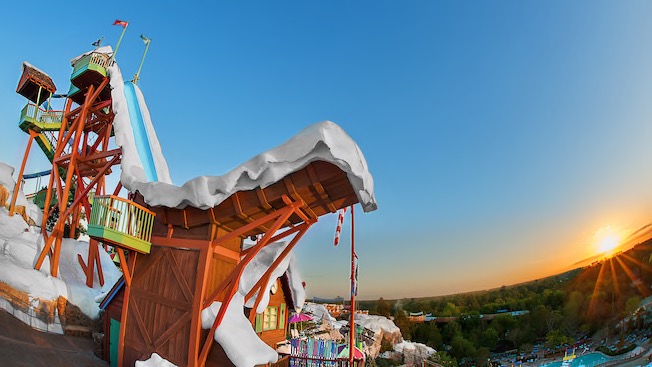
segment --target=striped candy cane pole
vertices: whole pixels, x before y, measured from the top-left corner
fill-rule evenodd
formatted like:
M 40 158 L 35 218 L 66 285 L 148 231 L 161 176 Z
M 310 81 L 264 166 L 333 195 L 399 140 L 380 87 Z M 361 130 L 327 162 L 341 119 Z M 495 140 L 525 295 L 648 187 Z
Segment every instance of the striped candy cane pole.
M 339 211 L 338 220 L 337 224 L 335 237 L 334 241 L 334 245 L 337 246 L 339 242 L 340 236 L 341 231 L 344 218 L 344 214 L 346 213 L 347 207 L 345 207 Z

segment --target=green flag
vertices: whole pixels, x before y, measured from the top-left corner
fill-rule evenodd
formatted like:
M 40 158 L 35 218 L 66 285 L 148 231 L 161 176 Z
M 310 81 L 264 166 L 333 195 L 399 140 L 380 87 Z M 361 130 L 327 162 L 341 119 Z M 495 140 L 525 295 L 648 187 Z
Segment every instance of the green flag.
M 151 41 L 152 40 L 148 38 L 142 34 L 141 33 L 140 37 L 143 41 L 146 44 L 144 45 L 148 45 Z

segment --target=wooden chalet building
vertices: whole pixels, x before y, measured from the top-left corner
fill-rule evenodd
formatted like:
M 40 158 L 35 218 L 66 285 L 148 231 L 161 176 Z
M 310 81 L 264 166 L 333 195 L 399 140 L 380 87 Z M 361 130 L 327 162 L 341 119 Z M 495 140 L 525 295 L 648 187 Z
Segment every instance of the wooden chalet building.
M 272 348 L 276 350 L 277 344 L 285 341 L 288 330 L 288 319 L 291 310 L 295 308 L 294 302 L 290 294 L 287 274 L 276 280 L 275 284 L 272 288 L 269 303 L 264 313 L 257 314 L 247 307 L 244 311 L 248 316 L 256 332 L 263 341 Z M 104 312 L 104 336 L 102 348 L 103 352 L 102 358 L 110 363 L 112 367 L 118 366 L 118 357 L 120 330 L 124 293 L 125 280 L 121 278 L 109 292 L 100 305 L 100 309 Z M 229 360 L 225 365 L 232 365 Z M 217 353 L 223 354 L 222 350 Z
M 147 205 L 141 195 L 136 193 L 134 202 L 155 214 L 149 254 L 130 252 L 127 264 L 123 264 L 125 284 L 122 296 L 108 302 L 106 330 L 106 348 L 110 361 L 115 357 L 115 345 L 118 345 L 118 366 L 133 366 L 135 361 L 148 359 L 154 352 L 178 366 L 231 366 L 232 364 L 212 335 L 224 315 L 218 315 L 211 331 L 201 329 L 200 311 L 216 300 L 227 304 L 237 289 L 244 267 L 264 246 L 287 237 L 291 238 L 286 249 L 272 265 L 272 270 L 288 254 L 301 237 L 320 216 L 357 203 L 358 199 L 344 171 L 331 163 L 315 161 L 283 178 L 266 188 L 237 192 L 213 208 L 203 209 L 188 206 L 182 209 Z M 250 310 L 248 317 L 252 325 L 265 343 L 274 348 L 277 343 L 285 339 L 289 309 L 293 307 L 286 282 L 282 279 L 264 314 L 257 315 Z M 271 274 L 271 270 L 264 275 L 246 297 L 251 298 L 256 291 L 262 291 Z M 243 240 L 250 236 L 262 236 L 255 246 L 242 251 Z M 117 320 L 117 307 L 121 312 Z

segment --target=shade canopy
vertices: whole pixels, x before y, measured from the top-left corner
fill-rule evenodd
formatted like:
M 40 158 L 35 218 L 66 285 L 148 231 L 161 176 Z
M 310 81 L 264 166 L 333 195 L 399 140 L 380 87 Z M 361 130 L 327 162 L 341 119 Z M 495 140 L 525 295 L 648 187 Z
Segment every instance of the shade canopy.
M 299 313 L 291 316 L 288 320 L 289 323 L 295 323 L 305 321 L 309 321 L 313 320 L 313 317 L 309 315 L 301 313 Z
M 347 345 L 343 345 L 338 348 L 338 358 L 348 358 L 349 356 L 349 346 Z M 366 359 L 364 354 L 358 347 L 354 347 L 354 359 L 358 360 L 362 359 L 362 360 Z

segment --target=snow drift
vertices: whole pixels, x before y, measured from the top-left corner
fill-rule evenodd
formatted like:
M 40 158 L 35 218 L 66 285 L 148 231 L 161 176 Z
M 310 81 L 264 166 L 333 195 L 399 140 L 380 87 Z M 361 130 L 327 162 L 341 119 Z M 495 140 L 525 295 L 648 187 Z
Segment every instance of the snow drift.
M 244 269 L 240 281 L 238 290 L 229 304 L 222 322 L 215 332 L 214 339 L 220 344 L 231 361 L 237 367 L 252 367 L 256 365 L 276 362 L 278 358 L 276 351 L 267 345 L 259 338 L 248 319 L 243 312 L 243 307 L 253 308 L 257 298 L 261 296 L 259 291 L 245 304 L 244 298 L 273 263 L 287 247 L 288 242 L 276 242 L 263 247 Z M 294 253 L 290 252 L 273 271 L 269 282 L 263 287 L 262 296 L 257 309 L 251 312 L 263 313 L 269 303 L 270 289 L 280 276 L 287 272 L 292 274 L 288 278 L 294 304 L 299 310 L 306 300 L 301 279 L 295 266 Z M 203 328 L 207 329 L 211 328 L 222 305 L 222 302 L 213 302 L 210 306 L 203 310 L 201 315 Z
M 34 266 L 44 244 L 43 237 L 38 228 L 29 226 L 19 215 L 10 216 L 5 208 L 0 207 L 0 281 L 21 292 L 28 294 L 31 299 L 38 300 L 54 301 L 61 296 L 78 307 L 83 313 L 92 318 L 96 318 L 99 313 L 99 304 L 94 300 L 98 295 L 108 291 L 119 278 L 121 274 L 105 251 L 100 251 L 100 259 L 104 272 L 105 284 L 101 287 L 96 279 L 94 288 L 88 288 L 85 283 L 86 277 L 78 262 L 78 255 L 87 258 L 89 242 L 83 241 L 77 241 L 70 239 L 63 239 L 60 257 L 58 278 L 51 277 L 49 258 L 46 258 L 40 270 L 35 270 Z M 19 314 L 18 310 L 10 309 L 10 303 L 5 301 L 1 306 L 26 323 L 48 331 L 62 332 L 62 330 L 53 330 L 51 326 L 41 325 L 29 315 Z M 0 162 L 0 184 L 13 190 L 15 184 L 12 177 L 13 168 Z M 17 203 L 25 199 L 20 191 Z

